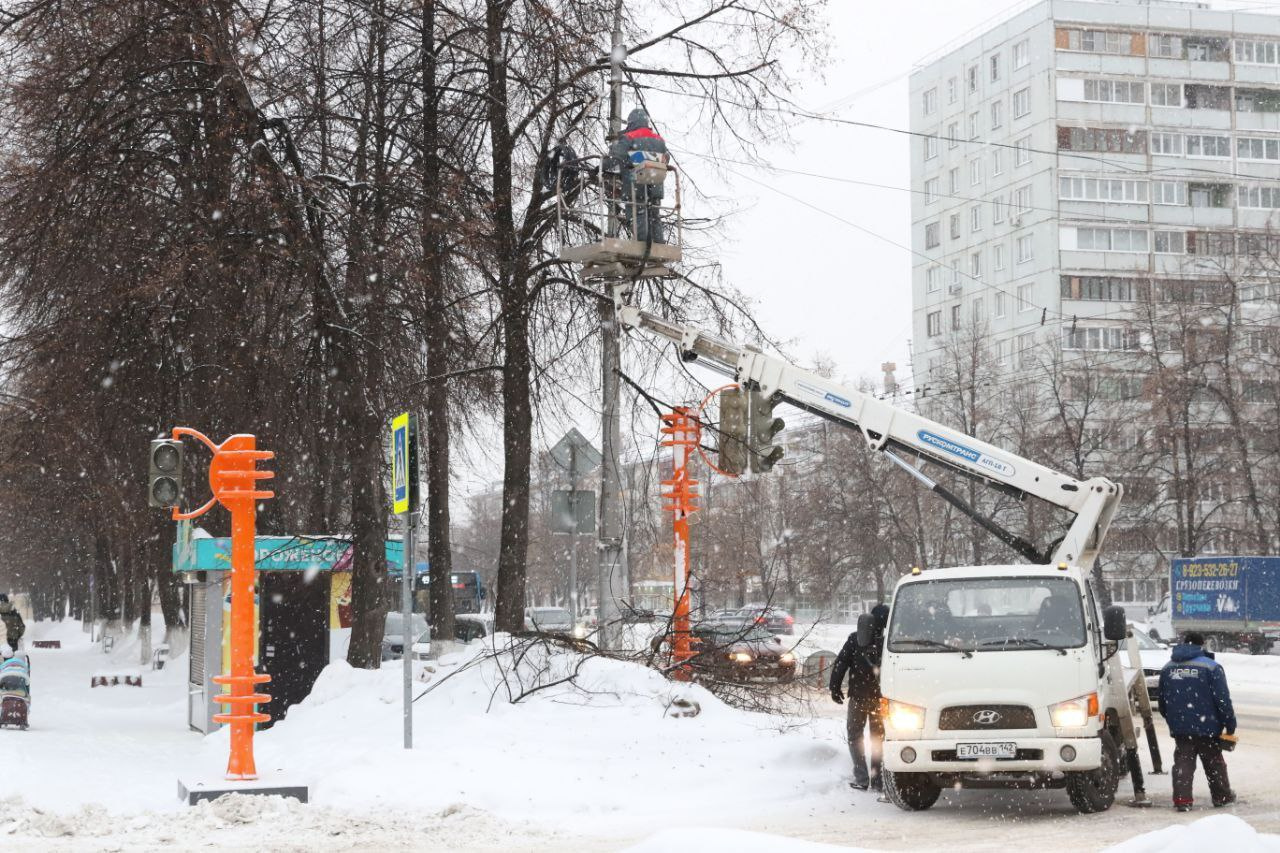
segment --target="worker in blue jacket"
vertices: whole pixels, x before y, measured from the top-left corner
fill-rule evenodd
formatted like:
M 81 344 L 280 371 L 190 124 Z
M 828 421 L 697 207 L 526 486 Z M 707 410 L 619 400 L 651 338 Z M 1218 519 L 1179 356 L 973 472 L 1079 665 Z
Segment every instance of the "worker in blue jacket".
M 1203 648 L 1204 636 L 1197 632 L 1187 632 L 1182 643 L 1174 647 L 1170 661 L 1162 668 L 1159 681 L 1160 710 L 1176 743 L 1172 773 L 1174 805 L 1178 811 L 1190 811 L 1193 803 L 1192 787 L 1197 757 L 1203 766 L 1209 784 L 1213 806 L 1222 807 L 1236 800 L 1230 785 L 1223 747 L 1233 748 L 1235 741 L 1236 719 L 1223 667 Z

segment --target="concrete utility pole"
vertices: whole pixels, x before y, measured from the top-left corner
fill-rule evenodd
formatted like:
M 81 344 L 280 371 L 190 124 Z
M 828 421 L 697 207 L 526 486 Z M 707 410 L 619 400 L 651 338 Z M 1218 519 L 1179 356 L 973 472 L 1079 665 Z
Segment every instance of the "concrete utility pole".
M 622 562 L 623 540 L 621 503 L 622 491 L 619 452 L 620 447 L 619 378 L 620 357 L 619 332 L 612 302 L 601 301 L 599 309 L 602 340 L 602 466 L 597 554 L 598 564 L 597 608 L 598 626 L 597 642 L 603 648 L 610 648 L 618 628 L 619 612 L 616 596 L 629 596 L 629 580 Z M 626 52 L 622 37 L 622 0 L 617 0 L 611 37 L 609 127 L 606 144 L 611 144 L 621 133 L 623 66 Z M 621 232 L 620 210 L 611 211 L 607 224 L 608 237 L 617 237 Z M 610 286 L 615 292 L 625 285 L 621 282 L 610 282 Z

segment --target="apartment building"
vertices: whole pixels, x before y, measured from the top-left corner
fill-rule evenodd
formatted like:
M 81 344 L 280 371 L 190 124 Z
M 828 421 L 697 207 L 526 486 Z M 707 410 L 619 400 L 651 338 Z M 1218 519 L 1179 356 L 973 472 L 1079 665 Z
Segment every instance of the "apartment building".
M 1280 16 L 1211 10 L 1199 3 L 1045 0 L 919 67 L 911 79 L 913 270 L 913 369 L 915 386 L 927 385 L 951 333 L 984 323 L 997 360 L 1013 366 L 1053 336 L 1068 350 L 1125 350 L 1138 343 L 1118 328 L 1123 314 L 1149 287 L 1194 290 L 1199 277 L 1220 276 L 1222 256 L 1254 250 L 1277 254 L 1267 230 L 1280 206 Z M 1253 298 L 1272 295 L 1269 282 L 1258 280 Z
M 954 336 L 981 330 L 994 360 L 1013 372 L 1034 366 L 1050 347 L 1062 347 L 1062 359 L 1107 358 L 1126 394 L 1144 384 L 1128 354 L 1163 350 L 1168 344 L 1132 322 L 1140 305 L 1207 301 L 1228 285 L 1240 299 L 1235 322 L 1261 329 L 1258 346 L 1274 348 L 1280 228 L 1280 15 L 1215 11 L 1200 2 L 1046 0 L 1023 8 L 989 30 L 922 63 L 911 77 L 913 272 L 913 383 L 917 389 L 947 390 L 938 369 Z M 1114 589 L 1122 600 L 1150 600 L 1160 571 L 1152 571 L 1152 532 L 1119 528 L 1113 530 L 1113 552 L 1123 552 Z M 1203 507 L 1221 506 L 1230 481 L 1201 484 Z M 1244 379 L 1242 394 L 1274 398 L 1274 382 Z M 1152 500 L 1138 472 L 1125 470 L 1135 501 Z M 1235 534 L 1228 528 L 1199 549 L 1231 549 Z M 1237 522 L 1229 505 L 1219 513 L 1224 529 Z M 1169 540 L 1158 550 L 1177 553 L 1178 544 Z

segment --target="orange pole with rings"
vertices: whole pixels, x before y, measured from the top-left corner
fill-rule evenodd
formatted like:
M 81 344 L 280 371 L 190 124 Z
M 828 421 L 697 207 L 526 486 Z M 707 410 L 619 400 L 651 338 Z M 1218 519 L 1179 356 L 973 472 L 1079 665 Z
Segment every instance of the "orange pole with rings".
M 208 511 L 216 501 L 231 513 L 231 579 L 230 672 L 213 678 L 213 682 L 230 687 L 228 692 L 213 698 L 228 707 L 226 712 L 214 715 L 213 722 L 230 725 L 230 751 L 226 775 L 228 780 L 252 780 L 257 778 L 253 749 L 254 725 L 271 719 L 268 715 L 257 711 L 255 706 L 270 701 L 270 696 L 256 691 L 256 685 L 270 681 L 270 675 L 255 672 L 253 659 L 256 625 L 254 601 L 256 581 L 255 549 L 257 501 L 273 498 L 275 493 L 258 488 L 258 481 L 274 478 L 274 472 L 257 469 L 257 463 L 275 458 L 273 452 L 256 449 L 256 437 L 248 434 L 233 435 L 217 446 L 197 430 L 182 427 L 172 430 L 175 441 L 185 435 L 195 437 L 214 451 L 208 474 L 213 498 L 199 509 L 185 514 L 174 508 L 174 520 L 193 518 Z
M 663 481 L 665 504 L 663 509 L 673 514 L 674 551 L 673 568 L 674 590 L 673 625 L 671 646 L 675 678 L 682 680 L 691 680 L 692 675 L 688 662 L 693 655 L 691 637 L 689 580 L 690 576 L 690 541 L 689 518 L 697 510 L 698 482 L 690 476 L 689 465 L 695 452 L 699 449 L 701 427 L 693 409 L 677 406 L 672 413 L 662 415 L 662 446 L 671 447 L 673 454 L 673 476 Z

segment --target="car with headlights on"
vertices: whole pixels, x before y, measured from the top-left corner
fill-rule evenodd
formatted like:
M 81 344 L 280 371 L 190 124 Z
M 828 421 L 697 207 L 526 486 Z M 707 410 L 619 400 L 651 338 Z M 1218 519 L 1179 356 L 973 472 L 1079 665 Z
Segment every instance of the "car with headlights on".
M 697 673 L 716 680 L 745 682 L 760 681 L 789 682 L 794 678 L 796 670 L 796 658 L 767 627 L 745 621 L 737 624 L 728 624 L 724 622 L 705 622 L 694 625 L 691 631 L 691 668 Z M 669 647 L 672 634 L 654 638 L 653 645 L 655 650 L 665 643 Z

